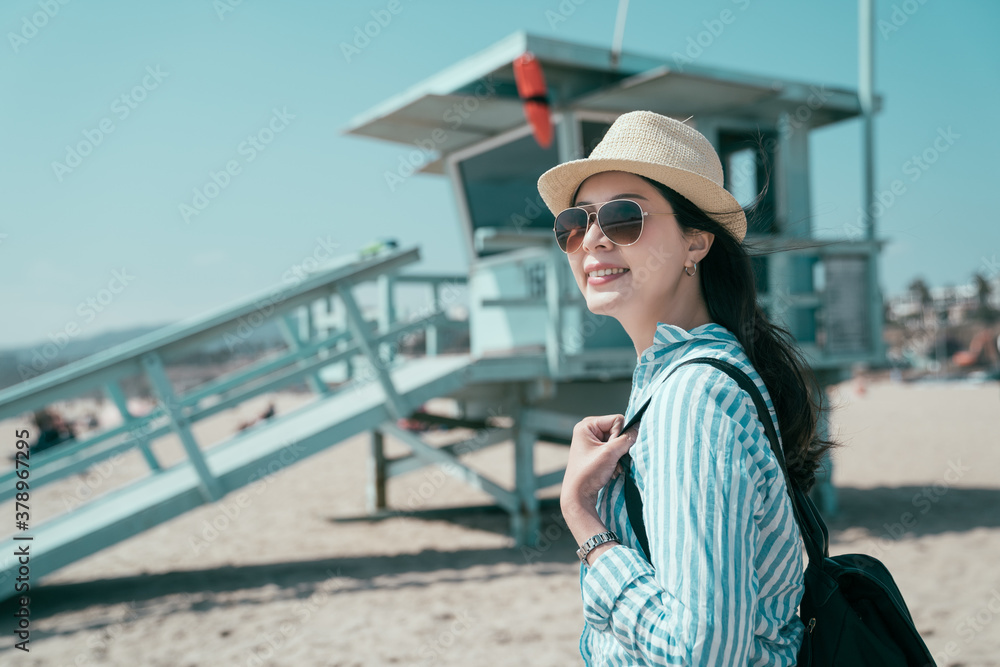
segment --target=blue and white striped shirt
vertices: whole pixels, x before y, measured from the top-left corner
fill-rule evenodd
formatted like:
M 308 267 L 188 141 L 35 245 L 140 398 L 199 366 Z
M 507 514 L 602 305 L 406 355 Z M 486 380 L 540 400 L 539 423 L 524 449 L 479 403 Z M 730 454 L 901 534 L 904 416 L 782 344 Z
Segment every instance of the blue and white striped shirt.
M 630 450 L 634 477 L 643 499 L 643 517 L 648 533 L 652 564 L 646 561 L 627 517 L 622 474 L 608 483 L 598 495 L 597 510 L 605 525 L 623 540 L 600 555 L 591 567 L 581 562 L 580 580 L 585 622 L 579 649 L 586 665 L 794 665 L 804 629 L 796 612 L 803 592 L 803 545 L 782 474 L 750 397 L 725 372 L 704 364 L 685 365 L 657 387 L 656 380 L 682 360 L 705 356 L 726 360 L 740 368 L 756 383 L 766 401 L 776 428 L 778 422 L 767 390 L 733 333 L 713 322 L 689 330 L 659 322 L 653 344 L 638 358 L 626 419 L 642 404 L 652 383 L 654 396 L 640 423 L 638 438 Z

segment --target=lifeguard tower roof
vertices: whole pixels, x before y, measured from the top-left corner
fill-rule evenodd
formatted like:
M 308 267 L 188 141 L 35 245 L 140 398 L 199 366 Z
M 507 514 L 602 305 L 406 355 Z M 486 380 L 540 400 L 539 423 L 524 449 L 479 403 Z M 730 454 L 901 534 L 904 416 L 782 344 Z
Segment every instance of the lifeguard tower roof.
M 543 69 L 553 110 L 572 108 L 619 113 L 642 109 L 673 116 L 727 116 L 774 126 L 782 114 L 789 114 L 801 127 L 814 128 L 857 116 L 862 112 L 856 91 L 701 65 L 680 53 L 669 58 L 621 52 L 616 66 L 611 49 L 562 41 L 518 32 L 393 97 L 353 119 L 343 132 L 412 145 L 426 138 L 434 128 L 447 128 L 446 136 L 434 147 L 442 156 L 524 124 L 523 106 L 517 95 L 512 62 L 528 50 L 535 55 Z M 475 112 L 453 129 L 441 121 L 472 94 L 479 102 Z M 423 172 L 443 173 L 443 162 L 439 158 L 424 165 Z

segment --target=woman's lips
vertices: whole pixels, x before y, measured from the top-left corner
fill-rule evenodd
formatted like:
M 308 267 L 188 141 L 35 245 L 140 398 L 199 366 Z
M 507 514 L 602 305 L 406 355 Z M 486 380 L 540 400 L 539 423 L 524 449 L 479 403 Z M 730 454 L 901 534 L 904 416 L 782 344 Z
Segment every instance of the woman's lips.
M 623 267 L 617 267 L 623 269 L 622 271 L 606 275 L 598 276 L 587 274 L 587 285 L 597 286 L 606 284 L 630 274 L 630 270 Z

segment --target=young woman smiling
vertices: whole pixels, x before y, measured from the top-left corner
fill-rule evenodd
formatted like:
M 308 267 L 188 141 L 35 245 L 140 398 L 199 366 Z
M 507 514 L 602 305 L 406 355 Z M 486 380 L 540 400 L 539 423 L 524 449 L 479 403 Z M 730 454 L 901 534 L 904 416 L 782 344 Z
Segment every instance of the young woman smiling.
M 579 644 L 587 665 L 794 665 L 804 630 L 796 611 L 803 591 L 803 546 L 781 471 L 749 394 L 723 371 L 703 364 L 677 365 L 697 357 L 711 357 L 731 363 L 748 375 L 761 392 L 776 427 L 792 481 L 807 489 L 827 443 L 816 436 L 817 409 L 809 392 L 808 374 L 787 331 L 771 323 L 758 306 L 753 274 L 744 244 L 747 217 L 724 186 L 721 162 L 707 138 L 683 123 L 645 110 L 621 115 L 589 157 L 558 165 L 539 178 L 539 192 L 556 217 L 555 232 L 590 311 L 617 319 L 632 340 L 638 357 L 626 414 L 588 417 L 575 427 L 560 498 L 564 519 L 582 549 L 580 579 L 585 624 Z M 648 561 L 628 520 L 624 495 L 625 475 L 630 475 L 641 493 L 650 551 Z M 622 426 L 651 395 L 649 406 L 638 427 L 620 434 Z M 623 471 L 618 460 L 628 452 L 632 464 Z

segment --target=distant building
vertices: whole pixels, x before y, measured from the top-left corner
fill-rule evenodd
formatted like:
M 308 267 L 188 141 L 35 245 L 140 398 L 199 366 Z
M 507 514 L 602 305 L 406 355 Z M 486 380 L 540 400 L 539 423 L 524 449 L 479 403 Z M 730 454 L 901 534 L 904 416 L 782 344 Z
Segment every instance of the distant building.
M 910 290 L 890 296 L 886 300 L 886 316 L 889 321 L 903 323 L 909 320 L 923 320 L 928 324 L 935 322 L 950 325 L 960 325 L 976 318 L 980 308 L 979 289 L 975 281 L 958 286 L 948 285 L 928 288 L 930 300 L 927 304 L 921 303 L 921 296 L 915 290 Z M 1000 311 L 1000 273 L 988 280 L 990 291 L 986 304 L 994 311 Z

